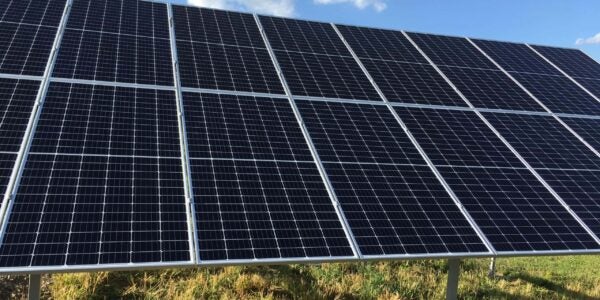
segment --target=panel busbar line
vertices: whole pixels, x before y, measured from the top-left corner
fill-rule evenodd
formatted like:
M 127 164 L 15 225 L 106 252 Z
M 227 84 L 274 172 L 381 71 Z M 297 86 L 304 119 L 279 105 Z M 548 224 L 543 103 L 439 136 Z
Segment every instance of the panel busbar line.
M 20 182 L 7 219 L 0 252 L 0 265 L 6 268 L 41 267 L 52 269 L 84 265 L 101 270 L 102 265 L 157 264 L 185 264 L 190 261 L 187 225 L 174 92 L 168 91 L 60 83 L 51 83 L 45 101 Z
M 108 0 L 73 0 L 73 6 L 52 76 L 62 78 L 168 86 L 173 86 L 173 79 L 166 4 L 147 1 L 129 0 L 112 1 Z

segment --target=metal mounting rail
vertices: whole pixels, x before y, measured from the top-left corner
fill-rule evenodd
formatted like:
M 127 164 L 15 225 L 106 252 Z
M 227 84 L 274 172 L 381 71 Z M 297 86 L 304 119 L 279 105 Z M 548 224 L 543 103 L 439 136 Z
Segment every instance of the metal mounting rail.
M 404 35 L 412 44 L 434 68 L 464 101 L 472 108 L 477 115 L 486 125 L 503 143 L 536 178 L 554 197 L 569 213 L 600 246 L 600 240 L 572 209 L 571 209 L 558 194 L 541 176 L 524 158 L 501 134 L 487 119 L 479 110 L 475 109 L 475 107 L 454 84 L 445 74 L 417 44 L 413 41 L 411 37 L 403 31 Z
M 331 23 L 331 25 L 350 53 L 363 72 L 377 92 L 389 110 L 412 143 L 416 148 L 431 170 L 454 202 L 455 204 L 477 234 L 490 253 L 495 253 L 495 249 L 460 201 L 457 196 L 442 176 L 438 169 L 427 155 L 424 150 L 413 135 L 395 110 L 392 104 L 385 95 L 354 51 L 335 24 Z
M 2 224 L 0 230 L 0 242 L 3 241 L 5 231 L 8 221 L 8 216 L 12 208 L 13 200 L 16 194 L 21 177 L 33 139 L 35 131 L 43 106 L 46 95 L 50 84 L 50 80 L 55 64 L 61 41 L 64 34 L 68 18 L 72 5 L 72 0 L 67 0 L 65 6 L 49 56 L 36 97 L 23 139 L 14 165 L 11 174 L 10 179 L 7 185 L 7 189 L 0 207 L 0 224 Z
M 185 118 L 184 111 L 183 97 L 180 78 L 178 57 L 177 53 L 174 18 L 171 4 L 167 4 L 171 51 L 177 108 L 178 124 L 180 139 L 180 146 L 182 170 L 184 185 L 184 189 L 187 219 L 188 225 L 188 232 L 190 251 L 190 257 L 192 262 L 197 263 L 200 259 L 197 232 L 197 226 L 191 175 L 190 161 L 189 156 Z
M 361 258 L 362 254 L 354 236 L 350 228 L 349 223 L 344 214 L 333 187 L 330 181 L 324 166 L 322 162 L 297 106 L 291 91 L 268 38 L 258 15 L 254 13 L 254 18 L 275 68 L 288 98 L 291 107 L 311 153 L 320 175 L 325 185 L 331 200 L 353 252 L 355 258 Z

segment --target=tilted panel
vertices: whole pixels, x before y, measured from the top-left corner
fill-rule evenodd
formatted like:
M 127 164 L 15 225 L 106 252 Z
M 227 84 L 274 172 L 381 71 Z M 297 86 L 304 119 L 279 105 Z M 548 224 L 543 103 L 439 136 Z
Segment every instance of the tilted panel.
M 322 258 L 352 257 L 353 253 L 328 192 L 290 105 L 286 99 L 279 99 L 192 93 L 183 93 L 190 154 L 191 173 L 194 191 L 200 260 L 206 262 L 222 261 L 233 262 L 237 260 L 250 261 L 257 259 L 299 260 Z
M 72 8 L 53 72 L 53 77 L 91 80 L 172 86 L 173 79 L 166 5 L 147 1 L 127 0 L 74 0 Z
M 0 265 L 4 267 L 19 267 L 42 266 L 48 269 L 82 265 L 101 269 L 103 264 L 119 265 L 123 266 L 140 263 L 161 264 L 190 262 L 190 253 L 178 136 L 174 92 L 168 91 L 52 83 L 49 88 L 45 103 L 15 198 L 12 203 L 0 249 Z
M 569 75 L 573 77 L 584 78 L 588 78 L 600 80 L 600 64 L 580 50 L 576 49 L 571 49 L 543 46 L 531 46 Z
M 561 117 L 562 122 L 563 121 L 572 129 L 579 135 L 588 143 L 598 151 L 600 151 L 600 119 L 575 118 L 571 118 Z
M 297 101 L 302 116 L 323 163 L 362 254 L 368 256 L 395 255 L 442 255 L 462 253 L 485 253 L 487 249 L 474 230 L 411 142 L 386 106 L 365 105 L 310 101 Z
M 409 108 L 396 108 L 399 115 L 455 193 L 459 199 L 497 251 L 502 252 L 518 252 L 576 250 L 596 249 L 597 245 L 593 239 L 577 221 L 512 152 L 474 112 Z
M 8 73 L 12 74 L 42 76 L 46 67 L 62 15 L 65 9 L 66 0 L 35 1 L 37 0 L 5 0 L 0 7 L 0 53 L 0 73 Z
M 479 47 L 504 69 L 509 72 L 534 73 L 552 75 L 561 75 L 561 73 L 545 61 L 533 51 L 524 44 L 518 44 L 514 43 L 480 40 L 473 39 L 473 42 Z
M 600 99 L 600 79 L 592 79 L 576 78 L 577 82 L 579 83 L 591 93 L 595 96 Z
M 436 35 L 416 33 L 407 33 L 415 42 L 436 65 L 441 66 L 449 66 L 497 70 L 496 66 L 473 46 L 468 40 L 464 38 Z
M 180 6 L 173 6 L 177 48 L 181 81 L 183 87 L 278 94 L 285 94 L 268 52 L 252 15 L 246 14 Z

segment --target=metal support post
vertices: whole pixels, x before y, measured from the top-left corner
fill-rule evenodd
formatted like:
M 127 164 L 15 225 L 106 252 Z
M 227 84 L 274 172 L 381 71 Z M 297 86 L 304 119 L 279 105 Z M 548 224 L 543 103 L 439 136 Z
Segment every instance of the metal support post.
M 496 258 L 491 258 L 491 261 L 489 267 L 488 273 L 488 277 L 491 279 L 495 278 L 496 268 Z
M 448 274 L 447 285 L 446 300 L 456 300 L 457 296 L 459 280 L 460 266 L 460 259 L 448 259 Z
M 33 274 L 29 275 L 29 283 L 28 296 L 28 300 L 39 300 L 41 295 L 41 279 L 42 275 L 40 274 Z

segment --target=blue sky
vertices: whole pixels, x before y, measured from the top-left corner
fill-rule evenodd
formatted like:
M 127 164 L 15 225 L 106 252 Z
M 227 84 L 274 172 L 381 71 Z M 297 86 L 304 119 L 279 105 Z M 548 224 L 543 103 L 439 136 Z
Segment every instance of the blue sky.
M 192 4 L 198 6 L 210 6 L 214 7 L 296 17 L 306 19 L 356 25 L 453 35 L 568 47 L 582 49 L 600 62 L 600 1 L 595 0 L 440 0 L 188 0 Z M 185 0 L 173 0 L 173 2 L 185 3 Z

